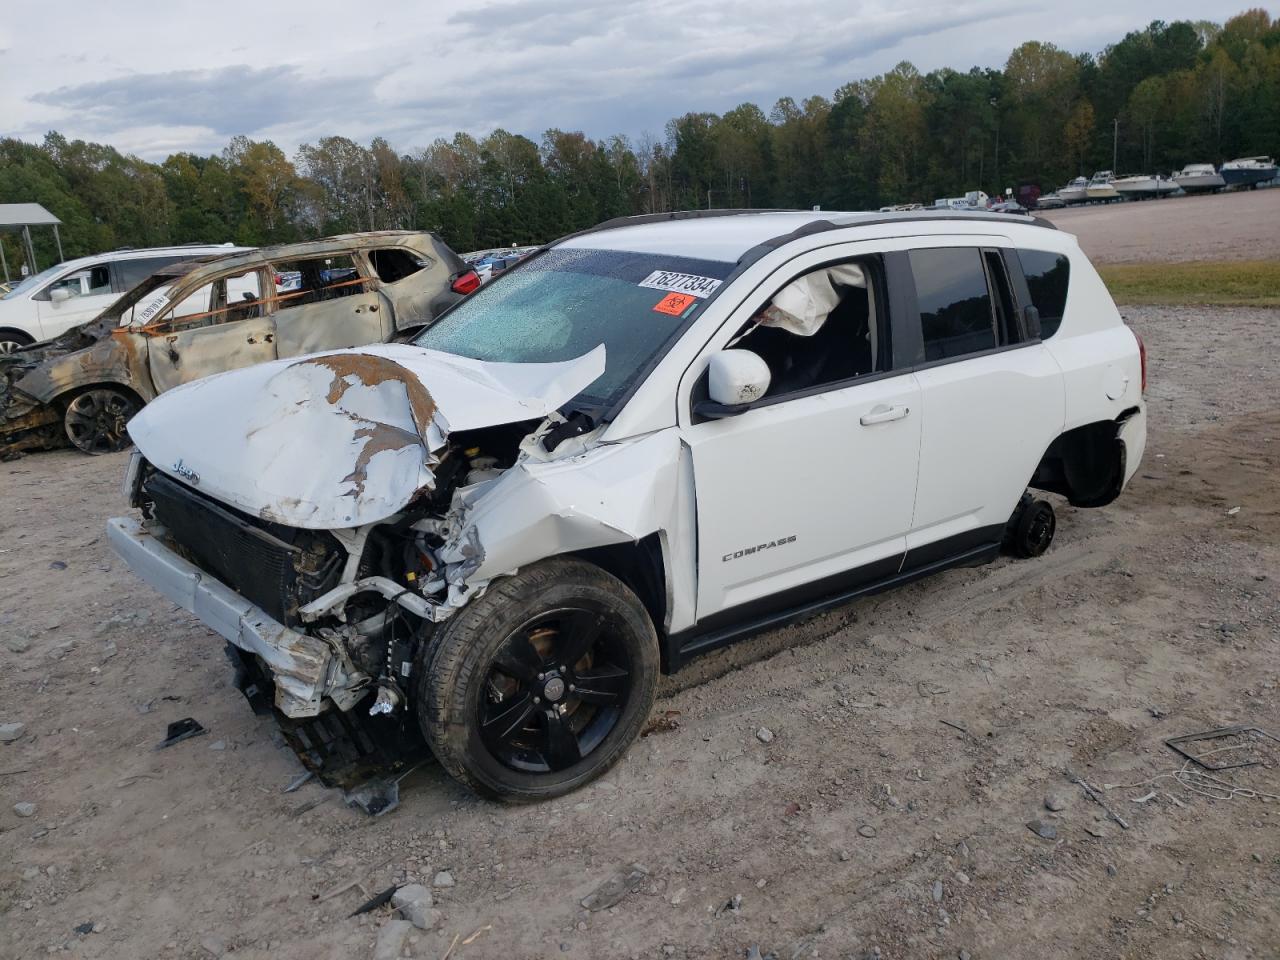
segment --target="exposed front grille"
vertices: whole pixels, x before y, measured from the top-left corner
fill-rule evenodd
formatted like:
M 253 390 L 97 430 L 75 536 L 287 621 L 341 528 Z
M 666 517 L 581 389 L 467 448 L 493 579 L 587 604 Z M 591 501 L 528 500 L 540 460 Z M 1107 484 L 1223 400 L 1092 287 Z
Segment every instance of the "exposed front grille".
M 166 527 L 174 544 L 182 549 L 195 564 L 284 624 L 296 625 L 298 608 L 336 584 L 345 554 L 330 534 L 265 523 L 214 501 L 159 472 L 152 472 L 143 485 L 146 497 L 152 501 L 155 518 Z

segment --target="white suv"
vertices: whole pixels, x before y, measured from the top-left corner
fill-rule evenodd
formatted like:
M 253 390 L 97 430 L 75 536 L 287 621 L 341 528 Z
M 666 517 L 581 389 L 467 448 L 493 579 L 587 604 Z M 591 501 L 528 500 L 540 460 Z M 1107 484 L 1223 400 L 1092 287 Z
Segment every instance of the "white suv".
M 521 802 L 566 792 L 602 774 L 638 735 L 652 704 L 658 673 L 759 630 L 956 565 L 1042 553 L 1054 533 L 1053 509 L 1026 489 L 1049 490 L 1082 507 L 1110 503 L 1137 469 L 1146 442 L 1143 350 L 1073 238 L 1043 223 L 981 213 L 719 213 L 650 216 L 609 223 L 550 245 L 449 310 L 411 344 L 389 344 L 265 364 L 179 387 L 150 404 L 129 426 L 137 447 L 126 489 L 143 516 L 109 521 L 110 542 L 138 574 L 226 638 L 241 667 L 239 685 L 258 705 L 274 708 L 292 745 L 326 783 L 346 785 L 431 751 L 454 777 L 487 796 Z
M 117 298 L 130 290 L 157 269 L 190 258 L 220 255 L 247 248 L 224 245 L 193 245 L 119 250 L 60 263 L 25 279 L 0 299 L 0 354 L 6 354 L 32 343 L 55 338 L 73 327 L 93 319 Z

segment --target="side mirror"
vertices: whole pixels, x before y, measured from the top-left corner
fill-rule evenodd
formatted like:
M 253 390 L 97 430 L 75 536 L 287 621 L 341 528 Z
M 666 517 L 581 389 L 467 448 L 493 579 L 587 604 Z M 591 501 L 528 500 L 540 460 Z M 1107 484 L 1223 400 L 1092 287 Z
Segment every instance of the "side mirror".
M 753 352 L 745 349 L 727 349 L 714 354 L 710 359 L 708 370 L 708 386 L 709 400 L 700 401 L 695 405 L 694 414 L 711 419 L 719 419 L 743 413 L 756 401 L 762 398 L 770 387 L 771 375 L 768 367 L 763 359 Z
M 71 299 L 71 292 L 65 288 L 59 287 L 50 291 L 50 299 L 55 305 Z
M 1025 330 L 1030 339 L 1041 339 L 1041 329 L 1040 314 L 1037 307 L 1033 305 L 1027 305 L 1024 309 L 1023 313 Z

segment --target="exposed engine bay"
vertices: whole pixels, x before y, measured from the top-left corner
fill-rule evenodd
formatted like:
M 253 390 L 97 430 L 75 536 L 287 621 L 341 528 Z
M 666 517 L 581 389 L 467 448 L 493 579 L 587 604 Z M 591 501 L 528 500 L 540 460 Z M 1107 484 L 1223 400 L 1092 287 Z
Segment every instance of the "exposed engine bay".
M 238 685 L 259 713 L 274 709 L 289 741 L 308 768 L 329 785 L 350 786 L 374 772 L 392 771 L 422 755 L 426 748 L 409 703 L 439 613 L 432 603 L 448 590 L 440 554 L 451 525 L 456 491 L 494 482 L 515 463 L 522 443 L 539 424 L 535 420 L 451 435 L 434 468 L 435 483 L 397 515 L 362 528 L 331 531 L 291 527 L 236 510 L 157 470 L 140 458 L 131 481 L 134 502 L 167 548 L 227 585 L 285 627 L 321 639 L 338 657 L 345 680 L 342 690 L 329 691 L 339 711 L 318 710 L 312 717 L 275 689 L 273 665 L 229 643 L 227 650 L 238 670 Z

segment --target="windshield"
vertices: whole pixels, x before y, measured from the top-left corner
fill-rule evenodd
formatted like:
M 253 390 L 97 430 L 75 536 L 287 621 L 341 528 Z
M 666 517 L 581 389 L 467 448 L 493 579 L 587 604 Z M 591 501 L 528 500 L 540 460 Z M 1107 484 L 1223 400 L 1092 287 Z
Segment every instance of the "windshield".
M 419 346 L 481 360 L 507 362 L 559 362 L 579 357 L 603 343 L 606 347 L 606 372 L 577 399 L 607 408 L 619 400 L 651 361 L 658 357 L 734 267 L 733 263 L 624 251 L 557 248 L 522 263 L 459 303 L 414 340 Z
M 23 280 L 8 293 L 3 296 L 0 300 L 6 300 L 14 298 L 31 290 L 47 281 L 66 268 L 66 264 L 59 263 Z

